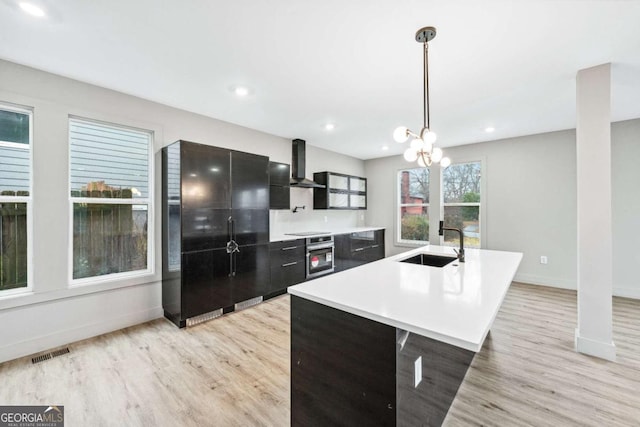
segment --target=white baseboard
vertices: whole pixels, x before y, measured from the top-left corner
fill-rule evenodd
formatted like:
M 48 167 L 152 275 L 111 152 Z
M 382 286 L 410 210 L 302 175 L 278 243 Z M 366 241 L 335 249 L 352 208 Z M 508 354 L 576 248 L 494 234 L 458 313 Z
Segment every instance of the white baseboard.
M 550 287 L 573 290 L 577 290 L 576 282 L 572 280 L 565 280 L 526 274 L 517 274 L 512 281 L 529 284 L 546 286 Z M 636 288 L 628 287 L 613 287 L 613 296 L 635 299 L 640 299 L 640 287 Z
M 11 344 L 0 348 L 0 363 L 69 344 L 81 340 L 93 337 L 142 323 L 162 317 L 164 313 L 162 307 L 156 307 L 154 308 L 117 317 L 105 319 L 78 327 L 55 332 L 47 335 L 35 337 L 21 342 Z
M 616 348 L 614 342 L 603 342 L 594 340 L 580 336 L 579 328 L 576 328 L 575 333 L 575 348 L 578 352 L 611 361 L 616 361 Z
M 527 274 L 516 274 L 513 280 L 522 283 L 540 285 L 564 289 L 576 290 L 576 282 L 573 280 L 556 279 L 552 278 L 533 275 Z
M 638 288 L 624 287 L 614 287 L 613 291 L 613 295 L 616 296 L 620 297 L 636 299 L 640 299 L 640 287 Z

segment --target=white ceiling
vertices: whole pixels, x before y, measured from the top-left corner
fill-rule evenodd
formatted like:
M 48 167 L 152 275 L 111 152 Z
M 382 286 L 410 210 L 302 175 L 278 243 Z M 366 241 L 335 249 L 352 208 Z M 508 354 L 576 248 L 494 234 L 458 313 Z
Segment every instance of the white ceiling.
M 365 159 L 402 153 L 404 146 L 393 142 L 392 131 L 400 124 L 419 132 L 422 121 L 422 49 L 413 37 L 417 29 L 429 25 L 437 27 L 438 35 L 430 44 L 431 124 L 442 147 L 575 127 L 575 77 L 577 70 L 609 62 L 613 64 L 612 117 L 614 121 L 640 117 L 640 0 L 350 0 L 305 1 L 301 0 L 31 0 L 47 10 L 47 17 L 38 19 L 23 13 L 17 6 L 17 0 L 0 0 L 0 58 L 34 67 L 287 138 L 301 138 L 313 145 Z M 229 88 L 246 84 L 252 91 L 248 98 L 238 99 Z M 331 133 L 323 128 L 329 120 L 337 125 Z M 488 125 L 496 127 L 493 135 L 483 132 Z

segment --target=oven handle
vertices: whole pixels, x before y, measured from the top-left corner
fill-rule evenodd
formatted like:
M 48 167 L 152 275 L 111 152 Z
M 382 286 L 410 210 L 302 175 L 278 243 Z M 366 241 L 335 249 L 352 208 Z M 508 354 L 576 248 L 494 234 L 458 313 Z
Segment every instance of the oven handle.
M 332 242 L 324 244 L 320 244 L 308 245 L 307 248 L 307 252 L 309 252 L 315 250 L 330 248 L 334 248 L 335 246 L 336 245 Z

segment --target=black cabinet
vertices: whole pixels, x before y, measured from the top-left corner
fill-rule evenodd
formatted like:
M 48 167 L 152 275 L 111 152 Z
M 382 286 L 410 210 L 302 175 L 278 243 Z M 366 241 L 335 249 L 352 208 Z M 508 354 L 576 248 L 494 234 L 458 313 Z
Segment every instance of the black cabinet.
M 232 188 L 231 197 L 231 201 L 233 209 L 251 209 L 268 210 L 269 206 L 268 190 L 267 186 L 269 185 L 268 158 L 263 156 L 235 151 L 231 151 L 231 184 Z
M 314 181 L 325 186 L 325 188 L 314 188 L 314 209 L 343 209 L 358 210 L 367 208 L 366 193 L 367 195 L 367 182 L 366 178 L 331 172 L 319 172 L 314 174 Z
M 269 173 L 270 177 L 269 194 L 270 196 L 269 209 L 290 209 L 290 165 L 288 164 L 275 162 L 269 162 Z
M 270 283 L 269 270 L 270 266 L 269 261 L 269 244 L 265 245 L 250 245 L 239 248 L 239 252 L 235 254 L 235 258 L 233 261 L 233 274 L 232 278 L 233 286 L 233 303 L 244 301 L 269 293 Z
M 182 258 L 182 314 L 186 319 L 210 311 L 212 301 L 216 301 L 222 308 L 233 304 L 231 281 L 229 275 L 230 271 L 229 256 L 224 249 L 211 250 L 183 253 Z
M 179 141 L 162 149 L 162 166 L 163 272 L 162 299 L 165 316 L 181 327 L 186 325 L 188 319 L 199 322 L 198 316 L 211 317 L 219 311 L 228 311 L 237 303 L 261 296 L 268 292 L 270 283 L 269 244 L 269 166 L 267 157 L 184 141 Z
M 385 254 L 384 237 L 384 229 L 372 230 L 339 235 L 335 236 L 336 254 L 335 266 L 337 271 L 342 271 L 384 258 Z
M 306 274 L 305 265 L 306 248 L 304 239 L 275 242 L 270 243 L 270 255 L 271 285 L 270 292 L 275 294 L 285 292 L 287 287 L 303 282 Z
M 179 162 L 173 166 L 178 167 L 178 171 L 172 169 L 172 173 L 177 173 L 180 179 L 182 194 L 179 193 L 182 209 L 229 209 L 231 205 L 231 164 L 230 151 L 225 149 L 180 141 L 172 150 L 166 147 L 167 152 L 172 155 L 171 162 Z

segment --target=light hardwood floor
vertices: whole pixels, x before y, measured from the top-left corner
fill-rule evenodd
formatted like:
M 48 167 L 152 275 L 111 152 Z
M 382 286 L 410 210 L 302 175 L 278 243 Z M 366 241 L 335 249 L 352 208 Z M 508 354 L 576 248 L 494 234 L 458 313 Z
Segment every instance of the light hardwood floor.
M 71 353 L 33 365 L 28 357 L 0 364 L 0 404 L 64 404 L 68 426 L 289 426 L 289 297 L 283 296 L 246 310 L 185 330 L 179 330 L 165 320 L 155 321 L 70 345 Z M 577 310 L 575 292 L 514 283 L 481 352 L 476 355 L 445 422 L 445 426 L 491 425 L 500 426 L 640 426 L 640 301 L 614 298 L 614 336 L 619 358 L 614 364 L 577 353 L 572 349 Z

